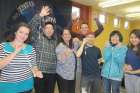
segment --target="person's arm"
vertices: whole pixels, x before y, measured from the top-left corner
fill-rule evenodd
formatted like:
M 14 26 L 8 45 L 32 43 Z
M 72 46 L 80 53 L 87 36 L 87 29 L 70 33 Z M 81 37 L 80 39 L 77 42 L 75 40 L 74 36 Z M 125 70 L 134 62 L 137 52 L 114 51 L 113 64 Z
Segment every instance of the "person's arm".
M 78 57 L 80 57 L 82 55 L 84 48 L 84 47 L 86 43 L 86 39 L 84 39 L 79 49 L 77 50 L 76 55 Z
M 30 63 L 29 64 L 31 67 L 32 72 L 34 76 L 34 77 L 43 78 L 43 76 L 42 72 L 38 69 L 36 61 L 36 53 L 34 48 L 32 48 L 32 54 L 30 58 Z
M 76 51 L 82 43 L 82 42 L 79 38 L 75 37 L 74 39 L 73 37 L 73 42 L 74 46 L 75 46 L 77 47 L 73 47 L 76 48 Z
M 32 29 L 31 38 L 31 43 L 34 43 L 37 38 L 39 38 L 39 34 L 41 29 L 42 22 L 42 18 L 44 18 L 44 17 L 49 15 L 50 14 L 49 9 L 50 8 L 46 9 L 45 8 L 44 6 L 40 11 L 39 13 L 35 14 L 35 15 L 31 20 L 29 23 Z
M 98 64 L 103 64 L 104 62 L 103 58 L 99 58 L 101 59 L 98 59 Z
M 98 60 L 98 64 L 103 64 L 104 61 L 103 60 L 101 50 L 99 48 Z
M 112 53 L 111 48 L 110 46 L 106 46 L 103 50 L 103 57 L 104 63 L 108 62 L 112 57 Z
M 101 34 L 101 33 L 104 29 L 103 25 L 101 24 L 97 18 L 95 18 L 96 24 L 98 28 L 94 33 L 95 37 L 96 37 Z
M 29 25 L 30 25 L 32 29 L 31 36 L 31 43 L 35 43 L 34 42 L 38 37 L 41 24 L 42 17 L 38 14 L 36 14 L 31 20 L 29 23 Z
M 43 7 L 40 12 L 41 13 L 38 13 L 33 17 L 29 23 L 33 29 L 34 31 L 34 28 L 38 26 L 38 24 L 41 24 L 41 20 L 44 16 L 48 16 L 50 14 L 49 9 L 50 8 L 46 9 L 44 8 L 46 7 Z
M 14 59 L 17 54 L 16 50 L 15 52 L 12 53 L 5 57 L 0 60 L 0 69 L 4 68 L 6 66 L 10 63 L 12 59 Z
M 77 32 L 75 32 L 71 31 L 71 34 L 73 38 L 78 38 L 79 40 L 83 40 L 84 37 L 85 39 L 85 36 Z
M 43 75 L 41 71 L 39 70 L 37 66 L 35 66 L 32 68 L 32 72 L 34 76 L 34 77 L 43 78 Z
M 7 66 L 16 56 L 23 47 L 24 46 L 16 46 L 15 51 L 12 53 L 6 56 L 1 59 L 0 60 L 0 69 L 1 69 Z M 2 50 L 2 46 L 0 44 L 0 52 Z
M 126 72 L 126 73 L 133 70 L 132 66 L 128 64 L 125 64 L 123 70 L 124 68 L 124 72 Z
M 136 70 L 129 70 L 125 71 L 126 73 L 131 74 L 140 74 L 140 69 Z

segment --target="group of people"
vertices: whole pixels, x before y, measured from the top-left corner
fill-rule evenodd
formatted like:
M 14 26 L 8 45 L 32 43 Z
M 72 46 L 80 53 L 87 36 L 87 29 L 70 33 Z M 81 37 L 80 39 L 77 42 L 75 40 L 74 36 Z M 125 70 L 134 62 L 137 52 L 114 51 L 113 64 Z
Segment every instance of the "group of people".
M 139 84 L 140 86 L 140 29 L 135 29 L 130 33 L 129 42 L 128 46 L 122 44 L 123 38 L 119 30 L 115 30 L 110 33 L 109 40 L 108 44 L 105 47 L 102 53 L 100 49 L 94 44 L 96 37 L 102 32 L 104 28 L 96 18 L 95 20 L 97 24 L 98 28 L 95 32 L 90 31 L 87 23 L 82 23 L 80 26 L 80 33 L 74 33 L 68 28 L 64 28 L 62 32 L 57 33 L 57 29 L 55 29 L 55 18 L 50 15 L 50 7 L 45 5 L 41 7 L 40 12 L 37 13 L 28 24 L 24 23 L 18 24 L 17 28 L 14 34 L 14 39 L 10 42 L 4 42 L 0 44 L 0 93 L 31 93 L 33 88 L 35 89 L 35 93 L 54 93 L 56 81 L 58 85 L 59 93 L 75 93 L 76 81 L 76 72 L 79 67 L 77 64 L 81 63 L 82 67 L 82 71 L 80 83 L 80 89 L 81 93 L 120 93 L 121 82 L 123 78 L 125 72 L 125 82 L 127 93 L 140 93 Z M 31 34 L 31 41 L 30 39 L 32 45 L 26 43 Z M 103 68 L 99 68 L 101 63 L 103 63 Z M 44 22 L 44 17 L 46 18 Z

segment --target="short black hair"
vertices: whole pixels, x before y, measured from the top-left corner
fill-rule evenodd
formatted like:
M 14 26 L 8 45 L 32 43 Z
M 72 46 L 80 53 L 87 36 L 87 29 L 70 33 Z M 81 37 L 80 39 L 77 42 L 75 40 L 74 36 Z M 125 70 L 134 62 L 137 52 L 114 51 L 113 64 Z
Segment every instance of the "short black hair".
M 115 35 L 117 35 L 119 37 L 119 41 L 122 42 L 123 41 L 123 37 L 119 30 L 115 30 L 111 32 L 109 37 L 109 41 L 111 44 L 111 37 Z
M 43 28 L 47 25 L 52 25 L 54 29 L 55 27 L 55 25 L 51 22 L 46 22 L 43 24 Z

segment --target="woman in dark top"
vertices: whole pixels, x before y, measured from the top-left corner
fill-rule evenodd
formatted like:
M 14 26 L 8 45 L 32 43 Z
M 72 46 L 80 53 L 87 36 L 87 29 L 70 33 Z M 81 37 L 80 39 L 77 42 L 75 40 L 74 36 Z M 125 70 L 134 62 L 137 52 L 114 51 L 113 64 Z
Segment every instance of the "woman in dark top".
M 140 29 L 134 29 L 130 34 L 130 42 L 126 56 L 126 64 L 124 68 L 125 72 L 126 72 L 125 77 L 125 84 L 127 92 L 128 93 L 140 93 L 140 87 L 139 89 L 140 83 Z

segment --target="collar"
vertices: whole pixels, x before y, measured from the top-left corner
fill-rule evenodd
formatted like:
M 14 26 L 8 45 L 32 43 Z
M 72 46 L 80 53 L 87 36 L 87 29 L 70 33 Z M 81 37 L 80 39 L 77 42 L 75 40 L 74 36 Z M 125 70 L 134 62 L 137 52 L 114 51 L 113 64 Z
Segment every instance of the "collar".
M 3 48 L 4 52 L 9 53 L 11 53 L 15 51 L 15 49 L 11 44 L 11 42 L 7 42 L 3 43 L 4 48 L 3 46 Z M 32 53 L 32 46 L 27 44 L 22 50 L 21 48 L 21 52 L 20 50 L 19 54 L 28 54 Z
M 86 47 L 92 47 L 94 46 L 90 44 L 86 44 Z

